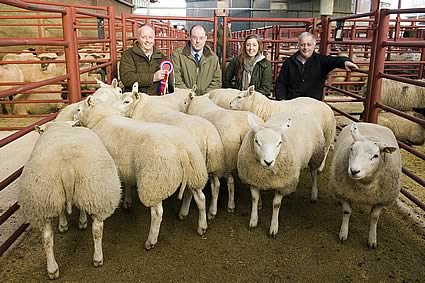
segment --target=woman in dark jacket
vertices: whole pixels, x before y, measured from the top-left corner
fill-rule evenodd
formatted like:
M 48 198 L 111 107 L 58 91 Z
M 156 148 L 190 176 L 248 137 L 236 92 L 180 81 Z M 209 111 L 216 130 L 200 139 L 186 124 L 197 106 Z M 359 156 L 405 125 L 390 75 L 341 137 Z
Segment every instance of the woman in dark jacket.
M 231 61 L 227 67 L 223 79 L 223 88 L 233 88 L 241 90 L 246 90 L 249 86 L 253 85 L 255 86 L 255 90 L 267 96 L 271 95 L 272 85 L 272 70 L 271 63 L 266 59 L 262 53 L 263 50 L 261 41 L 257 35 L 252 34 L 246 37 L 243 43 L 240 54 Z

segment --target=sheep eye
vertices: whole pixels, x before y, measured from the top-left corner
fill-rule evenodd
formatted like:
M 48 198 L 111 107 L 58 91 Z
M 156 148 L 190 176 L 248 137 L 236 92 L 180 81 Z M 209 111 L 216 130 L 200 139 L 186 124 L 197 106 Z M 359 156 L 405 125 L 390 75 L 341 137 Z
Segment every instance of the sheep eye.
M 258 140 L 256 139 L 254 140 L 256 144 L 260 145 Z
M 375 159 L 379 157 L 379 156 L 380 155 L 376 154 L 374 155 L 373 155 L 372 159 Z
M 282 142 L 281 140 L 276 147 L 277 147 L 281 146 Z

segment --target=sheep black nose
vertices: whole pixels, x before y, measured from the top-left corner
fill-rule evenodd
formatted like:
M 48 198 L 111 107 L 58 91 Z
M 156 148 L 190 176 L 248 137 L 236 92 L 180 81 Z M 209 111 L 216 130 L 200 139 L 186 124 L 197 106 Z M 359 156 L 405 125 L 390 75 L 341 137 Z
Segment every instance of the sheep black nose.
M 350 169 L 351 173 L 353 176 L 357 175 L 360 171 L 361 170 L 356 170 Z
M 265 164 L 268 166 L 270 166 L 273 162 L 274 161 L 267 162 L 269 161 L 264 160 Z

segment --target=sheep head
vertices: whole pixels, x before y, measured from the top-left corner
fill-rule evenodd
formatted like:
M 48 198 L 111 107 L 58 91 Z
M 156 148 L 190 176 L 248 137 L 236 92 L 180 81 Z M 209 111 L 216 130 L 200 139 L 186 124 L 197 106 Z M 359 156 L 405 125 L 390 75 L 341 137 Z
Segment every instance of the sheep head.
M 280 152 L 281 147 L 283 143 L 283 137 L 282 133 L 290 127 L 291 123 L 291 119 L 288 119 L 284 124 L 279 125 L 281 131 L 277 131 L 273 128 L 269 128 L 258 125 L 253 118 L 251 114 L 248 114 L 248 123 L 254 134 L 254 140 L 253 144 L 255 156 L 261 165 L 269 169 L 273 168 L 276 162 L 276 160 Z
M 255 92 L 255 88 L 252 84 L 246 91 L 241 91 L 237 97 L 233 99 L 230 103 L 230 108 L 233 110 L 243 110 L 248 108 L 244 108 L 243 103 L 243 101 L 247 102 L 247 100 L 246 99 L 253 96 Z
M 369 140 L 365 137 L 360 134 L 357 124 L 354 122 L 351 126 L 351 134 L 354 141 L 350 148 L 348 167 L 348 173 L 349 177 L 355 180 L 368 179 L 366 178 L 372 177 L 377 170 L 379 166 L 381 159 L 385 161 L 385 154 L 390 154 L 396 151 L 397 148 L 386 144 L 381 142 L 374 142 Z

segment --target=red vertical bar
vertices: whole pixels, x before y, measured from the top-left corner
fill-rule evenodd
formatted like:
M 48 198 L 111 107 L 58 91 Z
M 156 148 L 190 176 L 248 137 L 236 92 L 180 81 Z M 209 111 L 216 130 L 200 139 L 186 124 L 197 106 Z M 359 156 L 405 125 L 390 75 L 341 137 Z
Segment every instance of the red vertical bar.
M 74 7 L 65 7 L 66 13 L 62 16 L 64 40 L 70 43 L 65 49 L 66 65 L 67 73 L 71 75 L 68 81 L 68 99 L 70 104 L 77 102 L 81 100 L 80 81 L 78 57 L 77 49 L 76 32 L 74 28 L 75 18 L 75 12 Z
M 127 42 L 126 25 L 126 17 L 124 13 L 122 11 L 121 15 L 122 27 L 122 48 L 124 52 L 127 48 L 127 45 L 126 40 Z
M 107 13 L 109 20 L 108 19 L 109 28 L 110 50 L 110 60 L 112 64 L 111 68 L 106 68 L 111 70 L 107 74 L 107 82 L 110 84 L 112 81 L 112 77 L 117 77 L 118 73 L 117 72 L 117 42 L 115 18 L 115 7 L 111 6 L 107 7 Z
M 226 52 L 227 38 L 227 27 L 228 21 L 227 16 L 223 16 L 223 24 L 222 29 L 223 27 L 222 35 L 223 33 L 222 40 L 222 53 L 221 51 L 222 57 L 222 71 L 224 72 L 226 64 L 226 60 L 227 56 Z M 215 23 L 216 25 L 216 22 Z
M 321 38 L 320 45 L 320 53 L 324 55 L 327 55 L 328 47 L 328 43 L 329 33 L 331 29 L 329 27 L 329 20 L 328 16 L 324 15 L 322 16 L 321 17 L 321 22 L 322 28 L 320 38 Z M 323 101 L 325 96 L 325 89 L 323 89 L 322 94 L 321 101 Z
M 372 43 L 372 50 L 376 50 L 372 52 L 371 65 L 371 69 L 369 72 L 369 79 L 367 91 L 367 106 L 368 104 L 366 115 L 367 113 L 367 122 L 376 123 L 379 109 L 376 105 L 376 101 L 379 101 L 381 96 L 382 79 L 380 76 L 384 71 L 385 55 L 386 49 L 383 45 L 384 41 L 388 39 L 387 37 L 389 30 L 390 17 L 387 9 L 380 9 L 378 17 L 376 26 L 374 39 Z

